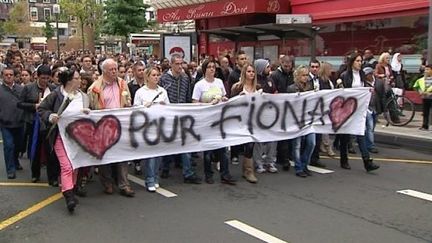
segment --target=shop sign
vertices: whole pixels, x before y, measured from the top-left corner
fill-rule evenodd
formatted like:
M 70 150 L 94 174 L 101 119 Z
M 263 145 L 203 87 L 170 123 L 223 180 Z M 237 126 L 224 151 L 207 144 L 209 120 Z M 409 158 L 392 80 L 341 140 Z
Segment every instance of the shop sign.
M 288 4 L 283 1 L 281 4 L 281 0 L 252 0 L 248 1 L 240 0 L 223 0 L 225 1 L 220 1 L 203 4 L 192 5 L 179 8 L 161 9 L 158 10 L 158 18 L 159 22 L 172 22 L 184 20 L 202 19 L 216 17 L 238 15 L 249 13 L 287 13 L 289 8 Z

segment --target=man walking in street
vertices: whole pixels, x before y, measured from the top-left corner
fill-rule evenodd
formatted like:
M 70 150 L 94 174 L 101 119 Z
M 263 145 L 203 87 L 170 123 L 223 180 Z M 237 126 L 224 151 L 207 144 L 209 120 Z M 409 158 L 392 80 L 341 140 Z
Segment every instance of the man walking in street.
M 107 59 L 101 64 L 102 72 L 102 76 L 91 85 L 88 92 L 90 104 L 90 109 L 95 110 L 121 108 L 131 106 L 131 96 L 126 81 L 117 77 L 118 64 L 112 59 Z M 112 170 L 114 167 L 117 175 L 117 184 L 120 191 L 121 195 L 128 197 L 133 197 L 135 193 L 131 188 L 128 179 L 128 162 L 121 162 L 119 163 L 111 164 L 99 166 L 99 175 L 101 182 L 104 187 L 104 192 L 107 194 L 112 194 L 114 181 L 112 177 Z
M 24 126 L 23 117 L 23 111 L 17 107 L 22 90 L 22 86 L 15 84 L 14 79 L 14 70 L 6 66 L 2 71 L 2 75 L 3 83 L 0 87 L 0 126 L 3 140 L 4 160 L 6 164 L 7 175 L 8 179 L 16 179 L 16 170 L 23 170 L 19 162 L 18 157 L 21 146 L 21 142 L 23 139 Z
M 160 86 L 167 90 L 168 96 L 171 103 L 191 103 L 191 82 L 188 77 L 183 71 L 182 65 L 183 63 L 183 59 L 180 55 L 174 54 L 171 58 L 171 65 L 170 69 L 161 76 L 160 81 Z M 191 154 L 189 153 L 184 153 L 176 156 L 166 156 L 163 158 L 162 167 L 163 167 L 161 177 L 166 179 L 169 175 L 169 168 L 171 160 L 177 157 L 180 157 L 181 162 L 183 170 L 183 174 L 184 182 L 194 184 L 200 184 L 202 179 L 196 175 L 192 169 Z

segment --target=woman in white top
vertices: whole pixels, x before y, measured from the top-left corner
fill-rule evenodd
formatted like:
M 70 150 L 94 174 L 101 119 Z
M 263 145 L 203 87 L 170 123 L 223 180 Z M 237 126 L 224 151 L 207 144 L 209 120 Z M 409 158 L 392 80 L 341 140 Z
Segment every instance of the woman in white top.
M 152 67 L 145 69 L 144 73 L 145 85 L 137 90 L 134 100 L 134 106 L 139 106 L 143 105 L 146 107 L 150 107 L 153 103 L 166 104 L 170 103 L 167 93 L 165 89 L 158 85 L 160 76 L 159 69 Z M 162 157 L 158 157 L 154 158 L 151 158 L 144 160 L 145 168 L 145 179 L 146 187 L 149 192 L 155 192 L 159 185 L 159 179 L 158 172 Z
M 223 81 L 215 77 L 216 65 L 215 61 L 206 60 L 202 65 L 202 70 L 204 74 L 204 78 L 199 81 L 195 86 L 193 91 L 192 100 L 195 103 L 217 104 L 218 102 L 229 100 L 225 97 L 226 93 Z M 235 179 L 230 175 L 228 158 L 226 152 L 226 148 L 221 148 L 214 150 L 208 151 L 204 151 L 204 167 L 205 179 L 206 183 L 210 184 L 214 183 L 213 177 L 212 164 L 212 156 L 216 157 L 220 162 L 220 169 L 221 183 L 223 183 L 231 185 L 235 185 Z

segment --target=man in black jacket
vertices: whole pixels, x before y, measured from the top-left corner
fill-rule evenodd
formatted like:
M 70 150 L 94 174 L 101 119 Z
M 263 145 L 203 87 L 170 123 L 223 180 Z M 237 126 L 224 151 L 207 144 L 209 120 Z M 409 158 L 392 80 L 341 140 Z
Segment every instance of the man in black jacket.
M 29 136 L 28 146 L 25 144 L 23 145 L 28 147 L 27 151 L 28 156 L 31 162 L 32 178 L 32 182 L 36 182 L 40 180 L 41 158 L 42 152 L 45 148 L 44 141 L 45 133 L 47 132 L 44 124 L 40 122 L 40 118 L 36 114 L 37 109 L 42 100 L 50 94 L 55 88 L 55 86 L 49 83 L 51 78 L 51 68 L 47 65 L 42 65 L 37 70 L 37 81 L 34 82 L 25 86 L 21 94 L 19 103 L 17 108 L 21 108 L 24 112 L 25 134 Z M 48 180 L 50 184 L 55 186 L 59 185 L 57 180 L 59 168 L 54 158 L 48 158 L 47 165 L 47 170 Z M 35 129 L 39 132 L 37 141 L 33 141 L 33 137 Z M 36 145 L 32 154 L 32 144 L 36 143 Z M 35 127 L 37 124 L 41 124 L 39 128 Z
M 8 179 L 16 179 L 16 170 L 23 170 L 18 160 L 18 156 L 21 146 L 21 142 L 23 138 L 23 129 L 22 110 L 17 108 L 17 104 L 19 101 L 19 97 L 22 91 L 22 86 L 18 85 L 14 83 L 14 69 L 7 67 L 2 70 L 3 83 L 0 87 L 0 126 L 3 140 L 4 158 L 6 165 L 7 175 Z
M 288 89 L 290 85 L 294 84 L 293 69 L 294 65 L 294 61 L 293 57 L 286 55 L 280 59 L 281 64 L 276 71 L 271 74 L 271 78 L 275 84 L 277 88 L 278 93 L 287 93 Z M 277 162 L 282 165 L 284 170 L 289 170 L 290 166 L 291 154 L 291 140 L 282 140 L 277 142 Z

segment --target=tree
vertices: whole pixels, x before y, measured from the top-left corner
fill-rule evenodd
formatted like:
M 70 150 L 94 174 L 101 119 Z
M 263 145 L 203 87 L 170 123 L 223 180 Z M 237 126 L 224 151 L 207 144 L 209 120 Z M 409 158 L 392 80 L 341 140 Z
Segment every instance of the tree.
M 97 3 L 96 0 L 60 0 L 60 4 L 62 11 L 63 11 L 70 16 L 75 16 L 78 20 L 81 29 L 82 49 L 85 50 L 85 38 L 84 31 L 86 28 L 93 33 L 88 33 L 92 36 L 94 36 L 94 30 L 98 28 L 100 24 L 103 13 L 103 9 L 102 5 Z M 87 38 L 89 43 L 94 43 L 94 38 Z M 90 47 L 94 47 L 94 44 L 91 44 Z
M 3 40 L 4 36 L 5 36 L 5 32 L 3 27 L 3 23 L 1 21 L 0 24 L 0 41 Z
M 106 4 L 104 8 L 105 14 L 101 31 L 105 34 L 119 36 L 127 38 L 130 33 L 142 32 L 148 25 L 148 23 L 145 17 L 146 9 L 150 6 L 145 4 L 144 4 L 142 0 L 108 0 L 104 3 Z
M 26 0 L 17 0 L 9 12 L 9 18 L 4 22 L 3 27 L 5 32 L 12 35 L 16 35 L 19 37 L 28 37 L 38 35 L 40 35 L 40 29 L 33 27 L 31 27 L 29 19 L 29 13 L 28 8 L 29 10 L 28 4 Z
M 51 23 L 49 19 L 47 19 L 45 23 L 45 25 L 42 30 L 44 35 L 47 39 L 47 41 L 51 39 L 54 35 L 54 30 L 50 23 Z

